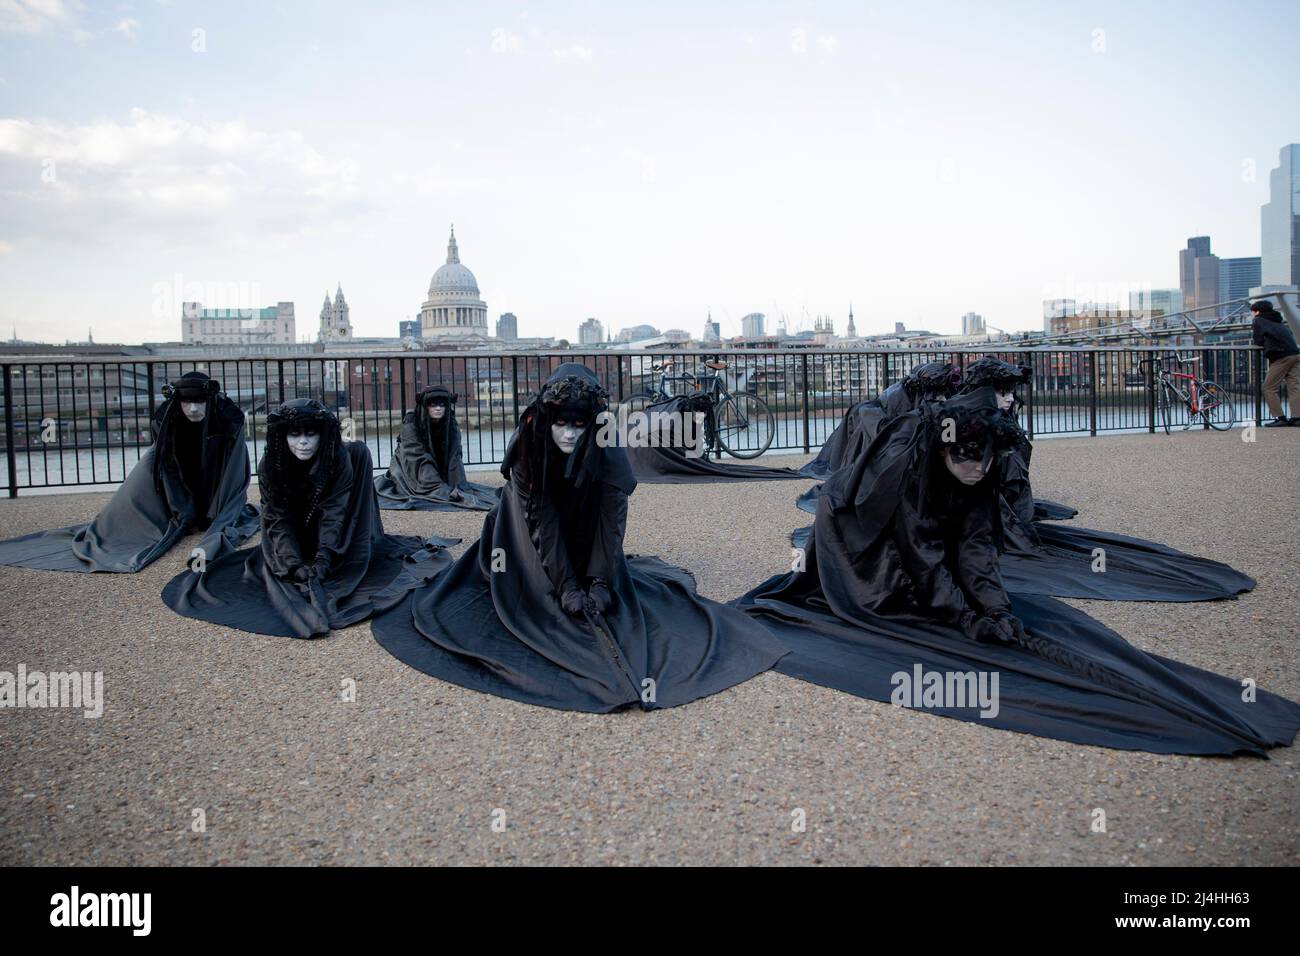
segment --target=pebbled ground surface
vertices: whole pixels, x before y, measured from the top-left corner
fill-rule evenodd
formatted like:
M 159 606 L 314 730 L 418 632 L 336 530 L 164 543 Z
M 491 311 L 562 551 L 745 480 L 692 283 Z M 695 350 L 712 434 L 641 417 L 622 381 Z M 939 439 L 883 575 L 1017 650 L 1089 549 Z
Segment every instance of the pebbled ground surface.
M 178 617 L 158 600 L 162 584 L 181 568 L 189 543 L 137 576 L 59 574 L 0 567 L 0 669 L 103 671 L 106 707 L 100 720 L 67 710 L 0 709 L 0 864 L 599 863 L 628 864 L 1300 864 L 1300 750 L 1279 749 L 1270 760 L 1178 757 L 1111 751 L 1025 736 L 869 702 L 770 673 L 689 707 L 599 717 L 553 711 L 474 694 L 410 670 L 381 650 L 364 623 L 315 642 L 253 636 Z M 1173 605 L 1076 602 L 1136 645 L 1300 699 L 1300 588 L 1296 587 L 1300 430 L 1259 430 L 1253 444 L 1236 432 L 1039 441 L 1033 458 L 1036 493 L 1079 508 L 1078 524 L 1150 538 L 1225 561 L 1258 578 L 1258 589 L 1236 602 Z M 808 520 L 792 503 L 807 481 L 775 481 L 733 485 L 641 486 L 633 496 L 626 548 L 691 568 L 705 595 L 727 601 L 789 564 L 788 532 Z M 91 519 L 108 495 L 76 494 L 0 501 L 0 531 L 5 537 Z M 384 512 L 389 530 L 475 538 L 482 516 Z M 1089 832 L 1095 807 L 1106 811 L 1106 833 Z M 341 699 L 348 679 L 356 682 L 356 702 Z M 807 458 L 765 458 L 763 464 L 798 464 Z M 806 815 L 806 831 L 793 832 L 793 813 Z

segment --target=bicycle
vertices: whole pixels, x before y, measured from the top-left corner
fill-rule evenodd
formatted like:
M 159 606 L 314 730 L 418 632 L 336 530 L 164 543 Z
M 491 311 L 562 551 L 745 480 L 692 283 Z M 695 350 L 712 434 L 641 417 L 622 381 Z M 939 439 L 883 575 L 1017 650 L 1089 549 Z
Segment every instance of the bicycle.
M 1214 382 L 1200 379 L 1190 372 L 1172 371 L 1166 367 L 1164 358 L 1159 355 L 1138 361 L 1139 367 L 1151 364 L 1152 376 L 1149 388 L 1154 392 L 1164 432 L 1169 435 L 1175 423 L 1186 431 L 1198 418 L 1209 428 L 1227 431 L 1235 422 L 1235 412 L 1226 392 Z M 1199 357 L 1182 358 L 1176 352 L 1171 356 L 1178 369 L 1200 361 Z
M 624 403 L 628 413 L 644 411 L 646 407 L 677 397 L 669 390 L 669 382 L 680 382 L 688 385 L 688 396 L 705 398 L 705 426 L 706 454 L 713 451 L 718 458 L 723 450 L 736 459 L 755 459 L 770 447 L 775 433 L 775 417 L 766 403 L 759 397 L 747 392 L 732 393 L 726 386 L 722 373 L 728 366 L 726 361 L 715 358 L 703 362 L 706 371 L 671 375 L 673 360 L 652 364 L 651 371 L 659 373 L 658 385 L 628 399 Z

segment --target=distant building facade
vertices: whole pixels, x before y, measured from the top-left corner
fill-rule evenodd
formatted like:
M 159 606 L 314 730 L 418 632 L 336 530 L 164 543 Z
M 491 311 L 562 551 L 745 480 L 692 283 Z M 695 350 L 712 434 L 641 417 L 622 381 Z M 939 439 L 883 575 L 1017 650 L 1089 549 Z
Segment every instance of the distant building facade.
M 1161 311 L 1166 316 L 1181 312 L 1185 309 L 1182 289 L 1145 289 L 1129 292 L 1129 311 L 1149 316 Z
M 712 320 L 711 316 L 711 312 L 709 312 L 705 323 L 701 341 L 705 344 L 717 344 L 721 342 L 720 328 L 720 324 Z
M 749 339 L 757 339 L 765 336 L 765 314 L 756 312 L 745 315 L 741 320 L 742 338 Z
M 429 285 L 427 298 L 420 310 L 422 338 L 426 340 L 463 339 L 474 336 L 488 337 L 487 304 L 481 299 L 477 281 L 473 273 L 461 263 L 453 226 L 450 235 L 446 262 L 436 270 Z
M 1300 286 L 1300 144 L 1290 144 L 1280 150 L 1279 167 L 1270 172 L 1270 199 L 1261 209 L 1261 284 L 1268 286 Z
M 1058 299 L 1043 300 L 1043 306 L 1044 332 L 1051 332 L 1051 323 L 1055 319 L 1073 315 L 1078 311 L 1076 300 L 1062 298 Z
M 658 329 L 652 326 L 644 324 L 641 324 L 621 330 L 617 337 L 618 342 L 630 342 L 659 337 L 660 333 Z
M 293 302 L 279 302 L 276 306 L 257 309 L 204 309 L 199 302 L 184 302 L 182 306 L 182 342 L 187 345 L 249 345 L 294 344 L 296 336 L 294 306 Z
M 496 338 L 505 341 L 514 341 L 518 339 L 518 325 L 517 318 L 514 313 L 508 312 L 500 315 L 496 323 Z
M 972 312 L 968 312 L 961 317 L 961 327 L 963 336 L 984 334 L 985 330 L 985 321 L 982 315 Z
M 578 331 L 578 341 L 580 345 L 587 345 L 598 344 L 604 341 L 604 330 L 602 324 L 592 316 L 580 324 Z
M 406 339 L 419 339 L 421 336 L 421 324 L 419 319 L 403 320 L 399 322 L 399 338 Z
M 1242 258 L 1223 258 L 1219 260 L 1219 275 L 1218 302 L 1224 302 L 1248 298 L 1251 289 L 1261 285 L 1262 257 L 1246 257 Z

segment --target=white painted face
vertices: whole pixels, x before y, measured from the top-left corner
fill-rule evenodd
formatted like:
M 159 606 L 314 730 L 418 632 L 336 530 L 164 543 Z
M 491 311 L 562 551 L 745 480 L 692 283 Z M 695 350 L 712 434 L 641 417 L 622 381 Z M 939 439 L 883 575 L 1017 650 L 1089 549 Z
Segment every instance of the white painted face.
M 181 406 L 182 412 L 189 421 L 194 423 L 201 422 L 206 416 L 207 402 L 190 402 L 182 401 Z
M 972 486 L 979 483 L 984 477 L 986 473 L 986 467 L 982 458 L 969 461 L 957 461 L 953 459 L 950 449 L 946 446 L 943 450 L 943 460 L 949 472 L 961 483 L 968 486 Z
M 586 422 L 572 422 L 557 420 L 551 427 L 552 438 L 557 447 L 566 455 L 572 454 L 587 429 Z
M 447 409 L 446 405 L 442 403 L 437 403 L 428 405 L 428 411 L 430 416 L 433 421 L 440 421 L 445 417 Z
M 300 461 L 308 461 L 317 453 L 321 440 L 320 432 L 315 429 L 304 429 L 302 430 L 290 430 L 287 435 L 286 440 L 291 453 Z
M 1015 399 L 1014 389 L 1010 390 L 1002 391 L 997 391 L 997 397 L 999 408 L 1004 411 L 1009 411 L 1014 403 Z

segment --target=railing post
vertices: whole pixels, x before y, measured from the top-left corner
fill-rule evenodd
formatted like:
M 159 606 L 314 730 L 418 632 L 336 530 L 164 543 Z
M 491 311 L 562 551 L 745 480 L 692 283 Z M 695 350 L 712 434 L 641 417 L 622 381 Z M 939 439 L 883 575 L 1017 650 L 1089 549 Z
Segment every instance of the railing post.
M 4 364 L 1 368 L 4 378 L 3 392 L 4 398 L 6 449 L 6 458 L 8 482 L 8 497 L 16 498 L 18 494 L 15 437 L 13 418 L 14 412 L 12 390 L 12 367 L 8 364 Z M 57 387 L 57 369 L 56 371 L 56 389 Z
M 1202 381 L 1214 381 L 1216 378 L 1216 371 L 1210 369 L 1210 357 L 1212 353 L 1209 349 L 1203 349 L 1202 351 L 1200 364 Z M 1210 430 L 1210 425 L 1202 415 L 1202 430 L 1206 431 Z M 1198 396 L 1198 407 L 1201 401 L 1201 396 Z
M 1090 436 L 1095 437 L 1097 433 L 1099 376 L 1097 365 L 1099 351 L 1095 350 L 1089 353 L 1090 373 Z
M 284 404 L 285 398 L 284 360 L 277 360 L 279 404 Z M 349 387 L 349 406 L 352 401 L 352 397 L 350 393 L 351 389 Z M 350 373 L 350 360 L 346 370 Z
M 151 424 L 156 410 L 155 391 L 154 363 L 150 362 L 146 363 L 147 375 L 147 397 L 149 413 L 149 417 Z
M 810 453 L 810 411 L 809 407 L 810 381 L 808 375 L 808 356 L 806 351 L 801 354 L 802 386 L 803 450 L 805 454 Z
M 1154 435 L 1156 423 L 1155 416 L 1156 407 L 1153 372 L 1153 365 L 1149 362 L 1141 367 L 1144 369 L 1144 382 L 1146 389 L 1148 412 L 1148 432 Z M 1154 353 L 1148 352 L 1145 357 L 1150 358 Z
M 511 356 L 512 378 L 512 392 L 513 418 L 510 424 L 513 427 L 518 421 L 520 412 L 519 401 L 518 368 L 518 356 Z
M 1022 351 L 1021 356 L 1022 364 L 1032 369 L 1026 392 L 1025 408 L 1026 412 L 1026 430 L 1028 438 L 1032 440 L 1034 436 L 1034 400 L 1035 392 L 1034 383 L 1036 371 L 1032 365 L 1031 353 Z
M 1263 380 L 1263 351 L 1258 348 L 1251 348 L 1251 357 L 1255 413 L 1255 422 L 1258 427 L 1263 425 L 1263 398 L 1262 394 Z

